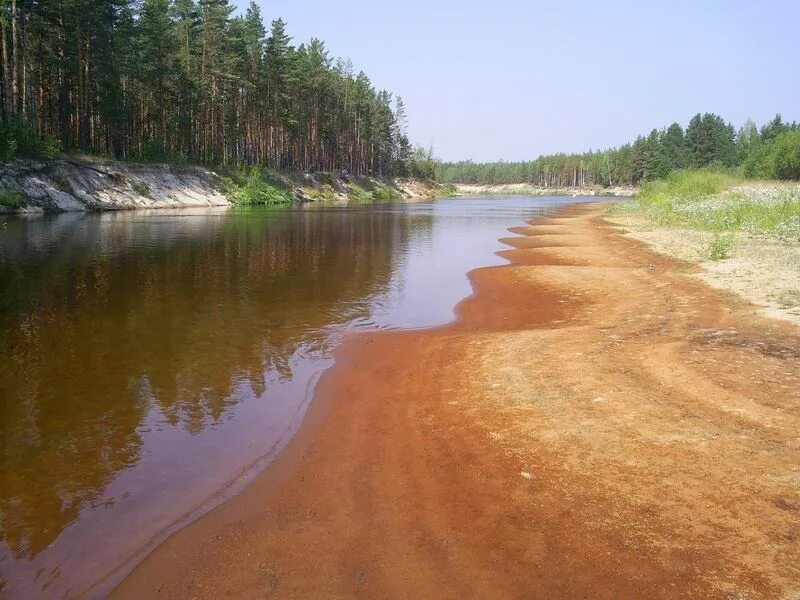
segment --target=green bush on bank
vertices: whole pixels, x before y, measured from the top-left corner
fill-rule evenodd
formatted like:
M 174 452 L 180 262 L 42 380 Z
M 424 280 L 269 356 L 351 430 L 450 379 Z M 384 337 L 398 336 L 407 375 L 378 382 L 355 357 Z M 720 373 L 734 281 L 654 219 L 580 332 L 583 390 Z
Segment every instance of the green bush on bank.
M 772 150 L 770 154 L 772 166 L 775 171 L 775 175 L 778 179 L 787 180 L 800 180 L 800 131 L 782 133 L 775 141 Z
M 369 190 L 355 183 L 347 183 L 347 193 L 350 200 L 359 203 L 382 202 L 387 202 L 399 199 L 402 195 L 400 191 L 393 187 L 381 184 L 376 184 Z
M 790 180 L 800 180 L 800 131 L 787 131 L 778 135 L 772 143 L 761 145 L 752 152 L 745 161 L 742 168 L 745 176 L 752 178 Z
M 396 200 L 401 197 L 401 193 L 396 189 L 391 187 L 385 186 L 380 186 L 375 188 L 372 192 L 373 199 L 378 202 L 386 202 Z
M 19 208 L 26 198 L 20 191 L 0 190 L 0 206 L 9 209 L 15 209 Z
M 349 200 L 359 203 L 369 203 L 373 201 L 373 196 L 372 192 L 367 190 L 360 186 L 354 183 L 348 183 L 347 186 Z
M 338 200 L 336 191 L 332 185 L 328 183 L 325 183 L 315 188 L 312 188 L 307 191 L 309 197 L 314 201 L 331 202 Z
M 265 179 L 260 169 L 254 167 L 249 170 L 243 169 L 236 171 L 229 176 L 223 178 L 223 188 L 228 199 L 235 204 L 250 205 L 264 205 L 288 203 L 293 202 L 293 197 L 289 192 L 280 189 Z
M 458 195 L 457 189 L 455 185 L 451 183 L 442 184 L 437 195 L 439 195 L 442 197 L 454 197 Z

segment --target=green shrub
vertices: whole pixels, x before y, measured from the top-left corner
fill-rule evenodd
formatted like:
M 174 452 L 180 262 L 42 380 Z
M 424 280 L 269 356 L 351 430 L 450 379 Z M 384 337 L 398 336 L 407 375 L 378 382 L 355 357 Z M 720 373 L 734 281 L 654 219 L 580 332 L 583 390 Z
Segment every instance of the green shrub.
M 21 117 L 11 117 L 0 120 L 0 160 L 8 161 L 20 158 L 43 159 L 51 159 L 56 157 L 60 150 L 58 142 L 51 136 L 40 137 L 35 126 L 27 120 Z
M 772 145 L 770 153 L 770 161 L 776 178 L 786 180 L 800 180 L 800 131 L 790 131 L 782 134 L 777 137 Z
M 349 198 L 355 202 L 366 203 L 373 201 L 373 193 L 353 183 L 349 183 L 351 184 L 347 184 L 348 194 Z
M 751 178 L 766 179 L 800 180 L 800 131 L 787 131 L 777 136 L 772 143 L 763 144 L 750 153 L 744 162 L 743 167 L 744 175 Z
M 447 183 L 442 185 L 439 191 L 439 195 L 443 197 L 453 197 L 457 195 L 457 189 L 455 185 L 451 183 Z
M 356 184 L 351 183 L 347 185 L 349 199 L 359 202 L 367 203 L 370 202 L 389 202 L 397 199 L 401 197 L 400 191 L 393 187 L 380 184 L 375 185 L 372 190 L 368 190 Z
M 397 189 L 391 187 L 385 186 L 380 186 L 373 190 L 372 195 L 375 201 L 382 202 L 386 202 L 398 199 L 401 195 Z
M 61 146 L 59 141 L 54 136 L 47 135 L 41 140 L 40 147 L 40 157 L 49 160 L 55 159 L 61 152 Z
M 0 190 L 0 206 L 10 209 L 16 209 L 20 207 L 26 198 L 21 192 L 9 190 Z
M 427 150 L 420 148 L 416 148 L 411 154 L 408 163 L 408 170 L 412 178 L 430 181 L 435 181 L 437 174 L 438 161 L 433 156 L 433 149 Z
M 733 246 L 733 238 L 729 235 L 715 235 L 709 244 L 708 251 L 708 256 L 713 262 L 730 258 Z
M 233 173 L 231 177 L 223 178 L 223 188 L 230 201 L 236 204 L 251 205 L 260 205 L 288 203 L 293 201 L 293 197 L 287 192 L 266 181 L 259 168 L 254 167 L 248 171 L 242 170 Z
M 315 201 L 336 201 L 336 193 L 333 187 L 328 184 L 324 184 L 316 188 L 312 188 L 308 190 L 308 195 Z
M 150 189 L 147 183 L 139 180 L 131 180 L 130 184 L 132 188 L 138 195 L 146 197 L 150 197 Z
M 756 179 L 769 179 L 774 177 L 772 170 L 772 166 L 770 163 L 770 152 L 771 146 L 762 144 L 750 153 L 745 160 L 742 166 L 743 173 L 747 178 Z

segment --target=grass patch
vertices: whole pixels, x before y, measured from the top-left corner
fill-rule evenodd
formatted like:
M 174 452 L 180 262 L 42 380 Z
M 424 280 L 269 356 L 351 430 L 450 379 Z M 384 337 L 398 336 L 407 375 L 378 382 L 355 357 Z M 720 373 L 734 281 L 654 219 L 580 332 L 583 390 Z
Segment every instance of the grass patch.
M 387 202 L 399 199 L 401 197 L 401 193 L 397 189 L 387 186 L 377 186 L 372 192 L 373 200 L 379 202 Z
M 647 199 L 651 202 L 657 202 L 676 197 L 688 200 L 696 200 L 723 192 L 741 181 L 737 178 L 721 171 L 705 170 L 689 170 L 677 171 L 671 174 L 664 180 L 659 180 L 645 183 L 642 187 L 640 196 Z
M 451 183 L 446 183 L 441 186 L 436 194 L 441 197 L 453 197 L 457 196 L 457 189 L 455 185 Z
M 707 253 L 710 260 L 715 261 L 725 260 L 731 257 L 733 246 L 733 237 L 730 235 L 715 235 L 709 244 Z
M 374 199 L 373 193 L 354 183 L 347 183 L 348 197 L 353 201 L 359 203 L 371 203 Z
M 309 197 L 316 201 L 335 201 L 337 198 L 336 192 L 332 186 L 332 185 L 326 183 L 316 188 L 312 188 L 308 190 Z
M 222 182 L 224 191 L 229 200 L 235 204 L 248 205 L 267 205 L 289 203 L 293 201 L 293 196 L 288 192 L 278 187 L 272 182 L 267 180 L 259 168 L 254 168 L 248 170 L 242 169 L 232 172 L 229 177 L 223 177 Z
M 398 199 L 402 197 L 402 193 L 397 189 L 391 186 L 378 183 L 371 184 L 371 190 L 354 183 L 347 183 L 348 197 L 353 201 L 361 203 L 382 202 L 390 202 Z
M 138 195 L 146 197 L 150 197 L 150 189 L 147 183 L 137 180 L 131 180 L 130 184 L 132 188 Z
M 75 195 L 74 189 L 71 184 L 69 180 L 65 177 L 53 177 L 52 180 L 55 187 L 59 190 L 72 195 Z
M 0 206 L 9 209 L 16 209 L 20 207 L 26 198 L 21 192 L 8 190 L 0 190 Z
M 639 194 L 633 199 L 618 203 L 611 211 L 618 214 L 638 213 L 659 225 L 680 227 L 720 233 L 735 232 L 762 233 L 792 241 L 800 241 L 800 188 L 775 184 L 754 183 L 747 185 L 740 179 L 726 173 L 710 170 L 677 171 L 665 179 L 644 184 Z

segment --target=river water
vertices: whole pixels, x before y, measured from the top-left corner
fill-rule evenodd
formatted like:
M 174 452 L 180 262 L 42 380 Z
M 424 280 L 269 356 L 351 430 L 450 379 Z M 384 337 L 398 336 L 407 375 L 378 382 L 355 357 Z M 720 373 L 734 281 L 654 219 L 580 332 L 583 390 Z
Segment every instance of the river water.
M 289 208 L 209 209 L 0 218 L 0 597 L 58 597 L 101 594 L 169 533 L 239 490 L 282 448 L 300 424 L 320 374 L 332 364 L 332 350 L 345 332 L 362 329 L 427 327 L 451 321 L 455 304 L 472 292 L 466 274 L 475 267 L 504 263 L 495 253 L 506 228 L 581 198 L 492 197 L 341 207 L 306 205 Z

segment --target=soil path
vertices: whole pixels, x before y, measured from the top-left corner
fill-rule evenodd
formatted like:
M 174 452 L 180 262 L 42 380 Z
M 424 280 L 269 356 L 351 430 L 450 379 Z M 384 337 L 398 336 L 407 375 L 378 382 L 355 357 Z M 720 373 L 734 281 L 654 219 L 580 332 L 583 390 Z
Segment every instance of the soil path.
M 800 592 L 800 331 L 791 325 L 759 319 L 750 306 L 733 303 L 685 274 L 687 267 L 653 254 L 603 223 L 604 205 L 573 206 L 554 217 L 514 230 L 504 254 L 512 264 L 472 272 L 476 294 L 461 304 L 457 323 L 435 330 L 356 335 L 340 348 L 336 366 L 322 378 L 308 423 L 279 460 L 242 493 L 167 540 L 116 589 L 117 598 L 217 598 L 563 598 L 790 597 Z

